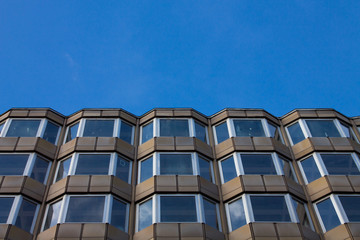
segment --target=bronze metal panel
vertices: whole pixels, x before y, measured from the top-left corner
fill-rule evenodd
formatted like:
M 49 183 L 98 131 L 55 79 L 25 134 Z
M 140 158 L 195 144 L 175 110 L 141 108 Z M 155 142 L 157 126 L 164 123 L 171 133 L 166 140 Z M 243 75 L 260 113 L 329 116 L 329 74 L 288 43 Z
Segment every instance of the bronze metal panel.
M 255 150 L 258 151 L 273 151 L 274 149 L 273 143 L 272 142 L 272 138 L 268 137 L 253 137 L 253 141 Z
M 32 234 L 29 233 L 13 225 L 10 228 L 6 239 L 13 240 L 32 240 L 33 237 Z
M 101 110 L 89 110 L 85 109 L 87 110 L 83 110 L 83 116 L 82 116 L 83 118 L 88 117 L 99 117 L 97 118 L 101 117 Z
M 181 192 L 199 192 L 200 188 L 200 184 L 198 182 L 198 177 L 196 176 L 182 176 L 180 175 L 178 176 L 177 177 L 178 191 Z
M 220 122 L 221 121 L 225 120 L 228 116 L 228 113 L 225 111 L 222 112 L 218 114 L 217 114 L 211 118 L 211 124 L 214 125 Z
M 192 137 L 175 137 L 175 150 L 178 151 L 194 151 L 195 149 L 195 145 L 194 138 Z
M 0 193 L 10 193 L 19 194 L 22 190 L 24 182 L 26 177 L 24 176 L 4 176 L 2 184 L 1 183 Z
M 49 201 L 55 198 L 64 194 L 65 194 L 69 177 L 66 177 L 56 182 L 50 186 L 49 191 L 47 197 L 47 201 Z
M 120 117 L 120 110 L 105 110 L 107 109 L 101 111 L 101 117 L 105 117 L 118 118 Z
M 89 186 L 90 176 L 88 175 L 74 175 L 72 176 L 68 176 L 69 179 L 67 188 L 67 192 L 72 193 L 84 193 L 88 192 Z
M 83 111 L 80 111 L 76 113 L 77 114 L 71 115 L 71 116 L 67 118 L 66 124 L 69 125 L 79 120 L 79 118 L 80 120 L 83 114 Z
M 14 137 L 3 137 L 1 138 L 0 139 L 0 151 L 14 151 L 16 147 L 17 143 L 19 139 L 20 138 Z
M 251 137 L 236 137 L 232 138 L 233 142 L 232 142 L 234 145 L 234 149 L 237 151 L 254 151 L 255 149 L 254 143 Z
M 155 151 L 155 139 L 153 138 L 138 146 L 138 159 L 140 159 Z
M 79 137 L 76 143 L 75 149 L 77 150 L 75 151 L 95 151 L 96 141 L 97 140 L 96 137 Z
M 360 236 L 360 223 L 347 223 L 347 225 L 349 229 L 352 236 L 352 237 L 356 237 L 359 238 Z
M 156 116 L 157 117 L 174 117 L 174 111 L 171 109 L 157 109 L 155 110 Z
M 121 153 L 125 156 L 131 159 L 134 159 L 135 155 L 135 147 L 130 144 L 122 140 L 123 139 L 116 138 L 116 151 Z
M 312 201 L 316 201 L 318 199 L 327 195 L 331 193 L 331 190 L 327 181 L 326 177 L 322 177 L 310 183 L 306 186 L 308 193 L 309 194 Z
M 97 138 L 96 147 L 96 151 L 115 151 L 116 149 L 116 138 L 114 137 L 99 137 Z
M 155 189 L 155 177 L 152 177 L 148 179 L 141 183 L 136 185 L 136 196 L 135 201 L 138 201 L 149 196 L 154 193 Z
M 241 178 L 246 192 L 265 192 L 265 188 L 261 175 L 242 175 Z
M 360 176 L 347 176 L 350 183 L 355 192 L 360 192 Z
M 60 224 L 59 227 L 57 234 L 57 239 L 62 238 L 76 238 L 80 239 L 82 230 L 82 224 L 80 223 L 63 223 L 65 224 Z
M 276 229 L 275 231 L 275 226 L 273 223 L 269 223 L 253 222 L 252 225 L 253 233 L 255 238 L 258 237 L 266 237 L 268 238 L 273 237 L 277 238 Z
M 223 184 L 222 183 L 221 190 L 222 188 L 223 201 L 226 201 L 242 193 L 243 193 L 244 189 L 240 177 L 237 177 L 233 179 Z
M 107 225 L 107 239 L 110 240 L 127 240 L 129 239 L 129 235 L 128 234 L 113 226 L 109 224 L 105 224 Z
M 180 236 L 179 231 L 179 227 L 178 223 L 159 223 L 157 224 L 156 225 L 156 235 L 158 239 L 158 237 L 175 238 L 179 238 Z
M 22 191 L 23 194 L 29 196 L 38 201 L 41 202 L 43 198 L 45 191 L 45 185 L 29 177 L 26 177 L 24 185 Z
M 310 141 L 313 146 L 313 148 L 317 151 L 333 151 L 334 149 L 329 139 L 328 138 L 320 137 L 312 137 L 308 139 L 310 140 Z
M 28 117 L 29 111 L 30 110 L 28 110 L 12 109 L 10 112 L 9 118 L 10 117 L 24 117 L 24 118 Z
M 34 137 L 20 137 L 16 146 L 16 151 L 35 151 L 38 138 Z
M 58 158 L 60 159 L 70 154 L 75 151 L 76 147 L 76 143 L 78 138 L 76 138 L 66 143 L 60 147 L 60 152 L 59 150 Z
M 331 188 L 333 192 L 353 192 L 353 190 L 346 176 L 334 175 L 328 175 L 326 177 Z
M 133 240 L 150 240 L 154 239 L 155 235 L 155 228 L 156 224 L 154 224 L 140 231 L 135 233 L 133 237 Z
M 116 177 L 112 176 L 113 180 L 112 181 L 112 187 L 111 189 L 112 193 L 128 201 L 129 202 L 131 202 L 132 190 L 132 186 L 126 182 Z
M 36 239 L 39 240 L 53 240 L 55 239 L 58 227 L 58 225 L 56 225 L 52 227 L 42 232 L 41 232 L 38 234 Z
M 287 189 L 284 178 L 283 176 L 275 175 L 264 175 L 263 178 L 264 183 L 266 192 L 286 192 L 287 190 Z
M 165 151 L 175 151 L 175 138 L 173 137 L 157 137 L 156 136 L 155 141 L 156 150 Z
M 309 138 L 307 138 L 302 141 L 292 146 L 292 150 L 294 154 L 296 159 L 299 159 L 313 152 L 314 150 L 312 143 Z
M 214 228 L 206 224 L 203 224 L 204 226 L 205 235 L 207 240 L 221 240 L 225 239 L 225 235 L 221 232 Z
M 102 237 L 103 239 L 106 235 L 106 228 L 107 228 L 106 224 L 102 223 L 85 223 L 83 226 L 82 234 L 82 238 L 86 237 L 91 238 Z
M 92 193 L 99 192 L 110 192 L 111 190 L 112 184 L 112 180 L 113 176 L 107 175 L 92 175 L 90 181 L 90 187 L 89 191 Z
M 264 118 L 265 116 L 265 111 L 263 110 L 246 110 L 246 116 L 249 118 L 255 117 Z
M 295 223 L 277 223 L 275 224 L 277 232 L 277 233 L 279 237 L 300 237 L 301 239 L 301 230 L 300 232 L 299 224 Z
M 156 180 L 155 181 L 156 185 L 155 190 L 161 192 L 177 192 L 177 181 L 176 176 L 156 176 Z
M 203 178 L 199 176 L 198 179 L 200 187 L 200 192 L 205 195 L 210 197 L 211 198 L 216 200 L 219 201 L 219 194 L 217 185 L 214 184 Z
M 324 234 L 324 239 L 327 240 L 341 240 L 350 238 L 351 240 L 351 236 L 346 227 L 346 225 L 340 225 L 328 231 Z
M 249 224 L 247 224 L 229 233 L 229 240 L 252 240 L 252 233 L 251 228 Z
M 212 150 L 211 146 L 210 146 L 206 143 L 196 138 L 194 138 L 195 147 L 196 151 L 200 153 L 209 158 L 211 158 L 213 157 Z
M 141 117 L 139 122 L 141 122 L 138 124 L 142 125 L 148 121 L 154 118 L 155 118 L 155 110 L 152 110 L 152 111 L 145 115 L 146 116 Z
M 215 148 L 216 158 L 218 159 L 223 157 L 235 151 L 233 143 L 233 139 L 231 138 L 228 139 L 216 145 Z
M 39 154 L 40 153 L 49 159 L 54 159 L 55 157 L 56 152 L 57 148 L 55 145 L 41 138 L 38 138 L 37 144 L 36 146 L 36 150 Z

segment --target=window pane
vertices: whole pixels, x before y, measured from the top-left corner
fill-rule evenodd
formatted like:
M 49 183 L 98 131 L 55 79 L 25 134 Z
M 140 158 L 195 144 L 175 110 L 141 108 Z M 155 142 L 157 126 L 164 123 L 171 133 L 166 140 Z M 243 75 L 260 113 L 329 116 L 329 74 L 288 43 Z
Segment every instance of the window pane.
M 60 127 L 59 126 L 54 124 L 50 122 L 47 122 L 47 126 L 46 127 L 43 135 L 43 139 L 52 143 L 55 144 L 56 142 L 57 137 L 59 130 Z
M 12 197 L 1 197 L 0 200 L 0 223 L 6 223 L 12 206 L 14 198 Z
M 316 164 L 314 159 L 312 155 L 311 157 L 308 158 L 302 161 L 301 160 L 301 165 L 306 176 L 308 183 L 309 183 L 321 177 L 321 175 Z
M 340 124 L 340 125 L 343 131 L 344 132 L 346 137 L 349 138 L 350 138 L 356 141 L 356 138 L 349 126 L 345 125 L 341 123 Z
M 4 124 L 3 122 L 1 125 L 0 123 L 0 134 L 1 134 Z
M 229 204 L 229 211 L 230 219 L 232 230 L 234 230 L 243 226 L 244 225 L 246 225 L 246 221 L 244 209 L 243 205 L 242 198 L 239 199 Z
M 192 160 L 191 154 L 160 154 L 160 174 L 163 175 L 193 175 Z
M 112 209 L 111 214 L 111 224 L 116 227 L 122 230 L 123 231 L 127 231 L 127 229 L 125 229 L 127 215 L 126 208 L 127 210 L 127 205 L 124 203 L 115 199 L 113 199 Z
M 317 204 L 317 207 L 321 218 L 323 223 L 326 230 L 327 231 L 341 224 L 335 210 L 331 201 L 330 198 L 327 199 Z
M 36 156 L 35 162 L 30 177 L 42 183 L 46 182 L 45 181 L 45 180 L 49 165 L 49 162 L 42 158 L 38 156 Z
M 283 159 L 285 158 L 279 157 L 280 161 L 280 164 L 282 169 L 285 176 L 291 179 L 296 182 L 297 182 L 297 179 L 295 173 L 293 172 L 293 168 L 291 167 L 291 163 L 287 160 Z
M 122 180 L 126 182 L 129 182 L 129 178 L 130 162 L 124 159 L 119 156 L 118 155 L 117 162 L 116 176 Z
M 57 224 L 60 212 L 61 205 L 62 201 L 61 201 L 54 203 L 49 206 L 48 211 L 45 222 L 44 226 L 44 230 L 45 230 Z
M 194 196 L 160 196 L 160 221 L 163 222 L 197 222 L 196 204 Z
M 122 121 L 121 121 L 120 138 L 121 139 L 129 143 L 130 144 L 132 144 L 132 132 L 133 126 Z
M 330 175 L 360 175 L 359 169 L 358 168 L 355 163 L 354 159 L 352 158 L 351 154 L 321 154 L 321 157 L 325 165 L 327 170 Z
M 289 222 L 291 221 L 289 213 L 284 196 L 250 196 L 252 207 L 253 212 L 255 221 L 268 221 L 285 222 Z
M 255 137 L 264 137 L 266 136 L 263 128 L 261 120 L 233 120 L 234 124 L 235 132 L 236 136 L 241 137 L 246 137 L 250 136 Z
M 206 179 L 211 182 L 212 180 L 212 174 L 211 169 L 210 162 L 200 157 L 199 158 L 199 168 L 200 176 Z
M 75 138 L 76 138 L 79 125 L 79 123 L 77 123 L 74 125 L 69 127 L 68 130 L 67 134 L 66 141 L 67 142 Z
M 89 197 L 78 196 L 74 196 L 70 198 L 65 222 L 103 222 L 103 215 L 105 200 L 105 196 Z
M 32 231 L 31 230 L 31 227 L 36 213 L 37 205 L 24 199 L 20 207 L 17 218 L 16 219 L 15 225 L 20 228 L 28 232 Z
M 77 165 L 75 175 L 108 175 L 109 170 L 110 158 L 111 154 L 80 154 L 78 157 Z
M 184 120 L 164 119 L 160 119 L 160 136 L 177 136 L 188 137 L 190 136 L 189 131 L 189 129 L 188 120 Z
M 84 130 L 83 137 L 113 137 L 114 121 L 115 120 L 86 120 L 86 122 Z
M 212 227 L 216 229 L 218 229 L 218 222 L 217 213 L 216 204 L 205 199 L 204 199 L 203 203 L 204 207 L 204 211 L 205 223 Z
M 312 136 L 313 137 L 341 137 L 341 136 L 332 120 L 306 120 L 306 122 Z
M 140 172 L 140 182 L 142 182 L 152 177 L 153 175 L 153 158 L 151 157 L 145 160 L 140 162 L 141 166 L 140 167 L 141 171 Z
M 202 125 L 195 121 L 195 134 L 196 138 L 200 139 L 201 140 L 206 143 L 207 143 L 206 132 L 206 127 Z
M 36 137 L 37 132 L 41 121 L 39 120 L 13 120 L 12 119 L 11 124 L 7 132 L 6 137 Z
M 262 175 L 260 174 L 269 175 L 277 175 L 276 171 L 271 154 L 241 154 L 241 160 L 245 174 L 257 174 Z
M 270 137 L 271 137 L 281 142 L 282 142 L 280 130 L 281 129 L 277 126 L 275 126 L 269 123 L 268 125 L 270 133 Z
M 152 138 L 153 138 L 153 122 L 150 123 L 142 127 L 142 143 L 146 142 L 147 141 Z
M 360 222 L 360 196 L 339 196 L 339 198 L 346 214 L 350 222 Z
M 221 165 L 223 177 L 224 183 L 225 183 L 230 180 L 236 177 L 237 177 L 236 169 L 235 166 L 234 159 L 235 158 L 231 157 L 222 161 L 221 160 Z
M 305 139 L 305 137 L 298 122 L 292 125 L 287 128 L 290 135 L 292 141 L 294 145 L 301 141 Z
M 224 141 L 229 138 L 229 134 L 227 126 L 227 123 L 225 122 L 215 127 L 216 134 L 217 140 L 217 142 L 218 144 Z
M 298 201 L 292 198 L 292 202 L 295 210 L 297 214 L 300 224 L 309 228 L 311 228 L 310 219 L 307 213 L 304 203 Z
M 139 205 L 138 230 L 140 231 L 145 228 L 151 225 L 152 225 L 152 199 L 149 200 Z
M 66 177 L 69 173 L 70 166 L 71 160 L 71 158 L 68 158 L 68 159 L 61 161 L 59 164 L 58 172 L 56 177 L 56 181 L 58 181 Z
M 25 167 L 27 163 L 29 156 L 29 154 L 0 154 L 0 175 L 23 175 Z

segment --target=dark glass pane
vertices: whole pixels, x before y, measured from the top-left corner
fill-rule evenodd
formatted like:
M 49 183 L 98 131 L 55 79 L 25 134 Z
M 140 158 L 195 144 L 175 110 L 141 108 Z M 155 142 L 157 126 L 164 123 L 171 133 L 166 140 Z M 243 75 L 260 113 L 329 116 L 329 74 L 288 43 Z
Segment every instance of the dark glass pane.
M 151 157 L 145 160 L 140 162 L 141 165 L 140 170 L 140 182 L 142 182 L 152 177 L 153 175 L 153 158 Z
M 76 170 L 75 175 L 108 175 L 109 170 L 110 158 L 110 154 L 80 154 L 78 158 Z
M 197 218 L 195 198 L 194 196 L 160 196 L 160 221 L 163 222 L 197 222 Z
M 29 154 L 0 154 L 0 175 L 22 175 L 24 174 L 24 170 L 28 160 L 29 156 Z
M 360 222 L 360 196 L 339 196 L 339 198 L 346 214 L 350 222 Z
M 142 143 L 143 143 L 151 139 L 152 137 L 153 139 L 153 122 L 150 123 L 142 127 Z
M 295 181 L 296 183 L 297 181 L 297 179 L 295 173 L 294 174 L 293 170 L 291 166 L 291 163 L 287 160 L 286 160 L 281 157 L 279 157 L 280 160 L 280 164 L 282 169 L 285 176 Z
M 119 156 L 118 155 L 117 161 L 116 176 L 126 182 L 129 182 L 129 178 L 130 162 L 124 159 Z
M 246 137 L 250 136 L 255 137 L 264 137 L 266 136 L 263 128 L 261 120 L 233 120 L 234 124 L 235 132 L 236 136 L 241 137 Z
M 229 211 L 231 224 L 232 230 L 234 230 L 243 226 L 246 225 L 246 221 L 244 209 L 242 201 L 242 199 L 239 199 L 229 204 Z
M 267 175 L 277 175 L 276 171 L 271 154 L 241 154 L 241 161 L 244 169 L 244 173 L 247 174 L 257 174 L 262 175 L 260 174 Z
M 341 123 L 340 124 L 340 125 L 342 129 L 345 134 L 346 137 L 351 139 L 355 141 L 357 141 L 357 139 L 354 133 L 350 127 Z
M 191 154 L 160 154 L 160 174 L 163 175 L 191 175 L 193 174 L 192 161 Z
M 306 176 L 308 183 L 309 183 L 321 177 L 321 175 L 316 164 L 314 159 L 312 155 L 311 157 L 308 158 L 302 161 L 301 160 L 301 165 Z
M 302 131 L 299 123 L 298 122 L 292 125 L 287 128 L 290 135 L 292 141 L 294 145 L 301 141 L 305 139 L 305 137 Z
M 196 138 L 200 139 L 201 140 L 206 143 L 207 143 L 206 132 L 206 127 L 196 122 L 195 123 L 195 134 Z
M 86 122 L 84 130 L 83 137 L 113 137 L 114 121 L 115 120 L 86 120 Z
M 52 143 L 55 144 L 56 142 L 57 137 L 59 130 L 60 127 L 59 126 L 54 124 L 50 122 L 48 122 L 43 135 L 43 139 Z
M 13 120 L 12 119 L 11 124 L 7 132 L 6 137 L 36 137 L 37 132 L 41 121 L 39 120 Z
M 189 137 L 189 129 L 188 120 L 184 120 L 164 119 L 160 119 L 160 136 L 176 136 Z
M 250 196 L 255 221 L 260 221 L 283 222 L 289 222 L 291 221 L 288 209 L 286 203 L 285 198 L 282 196 Z
M 140 231 L 145 228 L 151 225 L 152 225 L 152 199 L 149 200 L 139 205 L 139 208 L 138 231 Z
M 231 157 L 222 161 L 221 160 L 221 165 L 224 182 L 225 183 L 230 180 L 236 177 L 237 177 L 236 169 L 235 166 L 234 159 L 235 158 Z
M 359 169 L 358 168 L 355 163 L 354 159 L 352 158 L 351 154 L 321 154 L 321 157 L 325 165 L 327 170 L 330 175 L 360 175 Z
M 311 133 L 312 137 L 341 137 L 341 136 L 332 120 L 306 120 L 307 125 Z
M 89 197 L 83 196 L 76 196 L 70 197 L 69 205 L 68 206 L 66 218 L 65 222 L 103 222 L 103 216 L 105 200 L 105 196 L 96 196 L 98 197 L 93 196 Z
M 215 127 L 216 134 L 217 140 L 217 142 L 218 144 L 224 141 L 229 138 L 229 134 L 227 126 L 227 123 L 225 122 Z
M 1 197 L 0 200 L 0 223 L 6 223 L 12 206 L 14 198 L 12 197 Z
M 326 231 L 328 231 L 333 228 L 341 224 L 331 201 L 329 198 L 317 204 L 317 207 Z
M 58 172 L 56 177 L 56 181 L 58 181 L 66 177 L 69 173 L 70 166 L 71 160 L 71 158 L 68 158 L 68 159 L 61 161 L 59 164 Z
M 0 124 L 0 134 L 1 134 L 4 124 Z
M 66 141 L 67 142 L 77 137 L 77 133 L 79 125 L 79 123 L 77 123 L 74 125 L 69 127 L 68 130 L 67 134 Z
M 132 144 L 132 132 L 133 126 L 122 121 L 121 122 L 120 135 L 120 139 L 121 139 L 129 143 L 130 144 Z
M 128 229 L 125 229 L 127 214 L 126 212 L 127 206 L 126 204 L 122 202 L 115 199 L 113 201 L 111 215 L 111 225 L 112 225 L 122 230 L 122 231 L 126 231 Z
M 270 136 L 271 137 L 277 140 L 282 142 L 280 128 L 277 126 L 271 125 L 273 124 L 268 124 L 269 128 Z
M 37 205 L 33 203 L 26 200 L 23 200 L 19 210 L 18 215 L 16 219 L 15 226 L 16 226 L 30 233 L 32 224 L 33 223 L 36 211 Z
M 210 162 L 206 160 L 199 157 L 199 168 L 200 176 L 206 179 L 211 182 L 212 180 L 212 176 Z
M 218 220 L 217 215 L 216 204 L 209 201 L 205 199 L 204 200 L 203 202 L 204 208 L 205 223 L 210 226 L 216 229 L 218 229 Z
M 49 162 L 38 156 L 36 156 L 35 162 L 30 177 L 42 183 L 46 182 L 45 181 L 45 180 L 49 165 Z
M 309 228 L 311 228 L 310 219 L 306 211 L 304 203 L 298 201 L 292 198 L 292 202 L 297 215 L 299 220 L 300 224 Z
M 45 222 L 44 226 L 44 230 L 45 230 L 57 224 L 60 212 L 61 204 L 62 202 L 60 201 L 55 203 L 54 203 L 49 206 L 48 211 Z

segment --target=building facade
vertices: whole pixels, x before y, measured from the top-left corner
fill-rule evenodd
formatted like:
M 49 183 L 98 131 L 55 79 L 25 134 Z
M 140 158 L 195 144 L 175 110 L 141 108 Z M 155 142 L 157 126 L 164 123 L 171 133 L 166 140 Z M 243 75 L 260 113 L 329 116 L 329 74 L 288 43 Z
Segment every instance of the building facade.
M 177 239 L 198 240 L 287 239 L 360 239 L 360 117 L 348 117 L 332 109 L 296 109 L 280 118 L 260 109 L 225 109 L 211 116 L 206 116 L 193 109 L 154 109 L 141 116 L 136 116 L 121 109 L 83 109 L 69 116 L 65 116 L 51 109 L 18 108 L 9 110 L 0 116 L 0 239 L 39 240 L 88 240 L 107 239 L 150 240 L 154 239 L 173 240 Z

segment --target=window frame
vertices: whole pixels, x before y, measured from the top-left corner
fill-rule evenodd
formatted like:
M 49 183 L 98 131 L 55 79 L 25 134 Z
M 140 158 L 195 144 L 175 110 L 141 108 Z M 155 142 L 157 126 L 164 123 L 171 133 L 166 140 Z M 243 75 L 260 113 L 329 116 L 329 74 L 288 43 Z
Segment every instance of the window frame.
M 200 155 L 196 152 L 156 152 L 143 159 L 139 160 L 137 172 L 137 184 L 143 183 L 141 181 L 141 169 L 142 165 L 141 163 L 149 159 L 149 158 L 153 158 L 153 172 L 152 177 L 157 176 L 170 176 L 168 175 L 161 175 L 160 172 L 160 155 L 162 154 L 183 155 L 189 154 L 191 155 L 192 167 L 193 174 L 191 175 L 180 175 L 183 176 L 201 176 L 200 173 L 199 158 L 201 158 L 209 162 L 210 167 L 211 171 L 211 175 L 212 183 L 215 183 L 214 174 L 213 161 L 208 159 L 207 157 L 203 157 L 203 155 Z M 146 181 L 145 179 L 143 182 Z
M 123 157 L 123 156 L 116 152 L 74 152 L 69 158 L 69 156 L 64 158 L 57 162 L 57 163 L 56 169 L 54 177 L 53 182 L 54 183 L 58 182 L 56 181 L 57 178 L 60 165 L 61 162 L 65 161 L 70 159 L 70 162 L 68 174 L 63 178 L 59 180 L 58 181 L 59 181 L 69 176 L 75 176 L 76 174 L 75 173 L 77 166 L 79 155 L 110 155 L 110 159 L 108 171 L 108 175 L 112 176 L 116 176 L 116 166 L 118 158 L 120 157 L 129 162 L 129 171 L 127 184 L 131 184 L 131 180 L 132 168 L 133 162 L 127 158 Z M 82 175 L 83 174 L 79 174 L 77 175 Z
M 36 135 L 33 137 L 38 137 L 43 138 L 44 133 L 46 129 L 48 122 L 49 122 L 59 127 L 54 145 L 57 145 L 59 141 L 60 134 L 62 129 L 62 126 L 52 121 L 45 118 L 10 118 L 1 123 L 4 125 L 0 133 L 0 137 L 6 137 L 8 131 L 10 127 L 13 120 L 24 120 L 26 121 L 31 120 L 35 120 L 40 121 L 37 131 Z
M 66 127 L 66 130 L 63 143 L 64 144 L 70 141 L 66 141 L 69 131 L 69 129 L 77 124 L 79 124 L 76 134 L 72 140 L 77 137 L 83 137 L 84 131 L 86 125 L 86 121 L 89 120 L 114 120 L 114 125 L 112 137 L 115 137 L 120 138 L 120 134 L 121 126 L 122 122 L 126 122 L 125 123 L 132 126 L 131 139 L 131 145 L 134 145 L 134 140 L 135 136 L 134 135 L 135 131 L 135 127 L 134 125 L 123 120 L 119 118 L 83 118 L 71 124 Z

